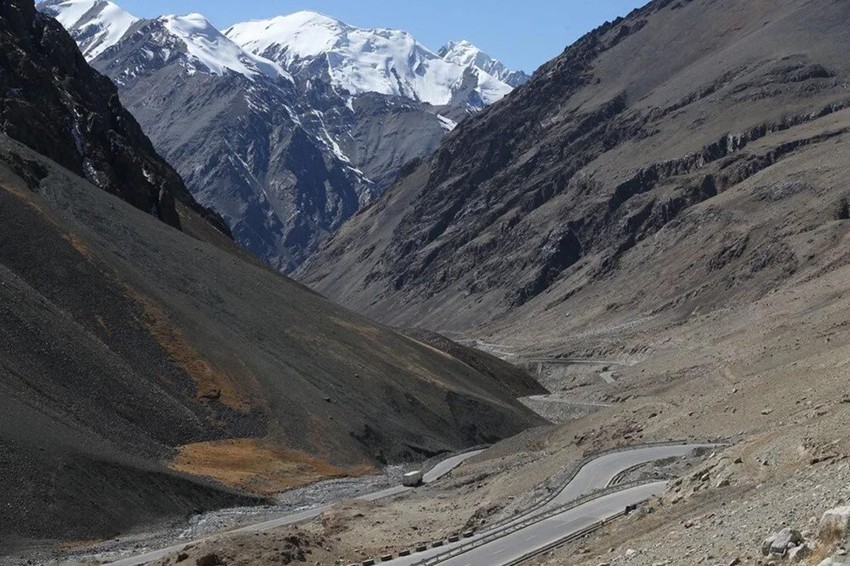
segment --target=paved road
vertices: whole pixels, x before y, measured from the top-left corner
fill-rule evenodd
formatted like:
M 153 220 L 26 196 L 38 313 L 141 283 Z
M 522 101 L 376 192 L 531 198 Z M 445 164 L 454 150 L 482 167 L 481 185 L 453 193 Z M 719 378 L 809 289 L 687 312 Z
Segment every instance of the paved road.
M 440 563 L 451 566 L 492 566 L 511 563 L 524 557 L 535 550 L 548 547 L 563 539 L 570 534 L 576 533 L 619 514 L 629 505 L 640 503 L 662 493 L 666 487 L 666 482 L 658 482 L 629 489 L 599 498 L 579 507 L 547 519 L 456 557 Z
M 251 533 L 268 531 L 280 527 L 313 519 L 333 506 L 332 504 L 291 514 L 272 520 L 266 521 L 227 532 L 234 533 Z M 423 479 L 425 483 L 433 483 L 446 475 L 467 460 L 483 452 L 483 450 L 476 450 L 448 458 L 440 462 L 425 474 Z M 163 558 L 180 550 L 188 544 L 200 541 L 184 541 L 177 545 L 109 563 L 113 566 L 137 566 Z M 393 496 L 414 489 L 398 485 L 394 487 L 360 496 L 355 499 L 372 501 Z
M 591 525 L 615 515 L 629 505 L 642 502 L 664 488 L 666 482 L 626 490 L 598 499 L 539 523 L 534 524 L 461 555 L 444 563 L 474 566 L 492 566 L 509 563 L 512 557 L 517 558 L 565 538 Z M 391 562 L 397 566 L 413 565 L 457 547 L 482 539 L 506 527 L 520 523 L 530 515 L 557 508 L 606 487 L 622 472 L 638 465 L 667 458 L 684 456 L 699 448 L 714 448 L 713 444 L 693 444 L 649 447 L 645 447 L 604 455 L 591 461 L 580 470 L 569 484 L 552 500 L 529 513 L 518 517 L 493 529 L 481 531 L 472 538 Z
M 549 395 L 539 395 L 526 397 L 525 399 L 532 401 L 537 401 L 555 403 L 569 405 L 581 406 L 599 408 L 607 408 L 614 407 L 616 404 L 584 401 L 561 397 L 557 394 L 551 394 Z
M 523 359 L 519 362 L 540 364 L 559 365 L 592 365 L 629 367 L 628 363 L 617 361 L 600 360 L 580 358 L 531 358 L 529 359 Z

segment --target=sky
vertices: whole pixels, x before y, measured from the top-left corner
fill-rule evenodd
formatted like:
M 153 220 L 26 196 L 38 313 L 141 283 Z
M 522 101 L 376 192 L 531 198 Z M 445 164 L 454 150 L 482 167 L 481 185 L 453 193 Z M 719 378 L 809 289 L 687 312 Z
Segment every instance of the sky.
M 183 14 L 199 11 L 221 30 L 235 23 L 251 19 L 262 19 L 303 10 L 311 10 L 340 19 L 351 25 L 368 28 L 381 27 L 410 31 L 419 43 L 435 51 L 450 40 L 467 39 L 492 56 L 505 62 L 509 67 L 530 72 L 562 52 L 564 48 L 595 27 L 646 4 L 649 0 L 237 0 L 113 0 L 135 16 L 148 18 L 168 14 Z

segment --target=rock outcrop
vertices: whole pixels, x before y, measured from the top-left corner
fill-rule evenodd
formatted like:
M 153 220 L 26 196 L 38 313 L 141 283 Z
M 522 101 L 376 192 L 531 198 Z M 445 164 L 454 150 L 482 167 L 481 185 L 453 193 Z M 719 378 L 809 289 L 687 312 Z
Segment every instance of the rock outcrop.
M 122 107 L 117 91 L 111 81 L 89 67 L 74 41 L 56 21 L 37 12 L 31 0 L 11 0 L 0 4 L 0 130 L 86 179 L 95 185 L 175 227 L 180 227 L 177 202 L 202 215 L 223 231 L 228 231 L 219 218 L 197 204 L 174 169 L 158 155 L 132 115 Z

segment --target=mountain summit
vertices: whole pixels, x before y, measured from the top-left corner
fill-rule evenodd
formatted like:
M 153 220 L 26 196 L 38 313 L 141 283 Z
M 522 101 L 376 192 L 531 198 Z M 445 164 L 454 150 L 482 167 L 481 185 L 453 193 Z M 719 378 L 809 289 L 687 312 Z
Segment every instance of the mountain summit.
M 108 0 L 47 0 L 38 5 L 40 11 L 55 18 L 71 33 L 87 60 L 94 59 L 107 49 L 118 42 L 139 19 Z
M 218 30 L 202 14 L 195 13 L 183 16 L 169 15 L 157 19 L 174 38 L 181 41 L 185 47 L 186 53 L 192 61 L 202 65 L 207 72 L 220 75 L 228 71 L 233 71 L 249 77 L 261 74 L 272 77 L 289 76 L 279 65 L 246 52 L 233 43 Z
M 528 82 L 530 76 L 523 71 L 515 71 L 510 69 L 500 61 L 492 57 L 467 40 L 449 42 L 437 52 L 444 60 L 466 67 L 476 67 L 514 88 L 518 87 Z
M 355 95 L 369 92 L 404 97 L 438 106 L 450 104 L 455 93 L 464 88 L 470 70 L 475 82 L 474 89 L 479 96 L 483 107 L 503 98 L 512 88 L 483 69 L 460 64 L 444 58 L 423 46 L 408 32 L 388 29 L 364 29 L 351 26 L 339 20 L 313 12 L 303 11 L 291 15 L 237 24 L 226 30 L 224 34 L 248 51 L 279 62 L 294 73 L 323 66 L 332 84 Z
M 313 12 L 301 12 L 264 21 L 240 23 L 222 33 L 199 14 L 140 20 L 107 0 L 48 0 L 39 4 L 39 10 L 58 19 L 80 46 L 91 65 L 118 84 L 122 98 L 160 152 L 178 171 L 197 200 L 222 215 L 238 243 L 284 273 L 294 270 L 348 219 L 389 187 L 405 164 L 431 154 L 457 123 L 506 95 L 513 87 L 473 63 L 448 60 L 421 45 L 407 32 L 383 29 L 365 30 Z

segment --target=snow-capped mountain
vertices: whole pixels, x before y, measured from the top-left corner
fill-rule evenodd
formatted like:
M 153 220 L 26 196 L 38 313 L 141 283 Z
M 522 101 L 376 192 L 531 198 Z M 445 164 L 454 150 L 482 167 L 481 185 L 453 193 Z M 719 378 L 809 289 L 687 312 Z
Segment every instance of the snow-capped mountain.
M 470 71 L 475 82 L 474 89 L 484 106 L 502 99 L 513 88 L 480 68 L 463 65 L 443 58 L 421 45 L 408 32 L 386 29 L 364 29 L 353 27 L 333 18 L 309 11 L 303 11 L 291 15 L 236 24 L 223 33 L 250 52 L 278 62 L 294 74 L 324 68 L 334 86 L 355 95 L 369 92 L 404 97 L 438 106 L 450 105 L 458 92 L 469 87 Z
M 105 50 L 118 42 L 139 19 L 108 0 L 48 0 L 39 4 L 39 10 L 56 18 L 65 28 L 69 30 L 86 58 L 91 61 Z
M 262 74 L 271 77 L 289 77 L 288 73 L 275 63 L 247 52 L 228 39 L 201 14 L 194 13 L 184 16 L 164 16 L 156 20 L 169 32 L 185 46 L 185 53 L 192 66 L 199 65 L 211 74 L 222 75 L 229 70 L 249 77 Z
M 449 42 L 438 51 L 439 56 L 448 61 L 464 67 L 474 67 L 482 70 L 512 87 L 516 88 L 528 82 L 530 76 L 524 72 L 511 70 L 500 61 L 491 57 L 469 41 L 462 40 L 454 42 Z
M 511 87 L 477 66 L 448 61 L 417 43 L 408 33 L 390 30 L 361 30 L 325 16 L 304 12 L 262 23 L 248 22 L 221 33 L 200 14 L 139 20 L 107 0 L 46 0 L 37 8 L 58 18 L 79 44 L 94 67 L 117 83 L 123 104 L 133 113 L 160 153 L 178 170 L 197 201 L 221 214 L 239 243 L 284 273 L 293 271 L 348 219 L 390 186 L 406 163 L 432 153 L 457 122 L 510 92 Z

